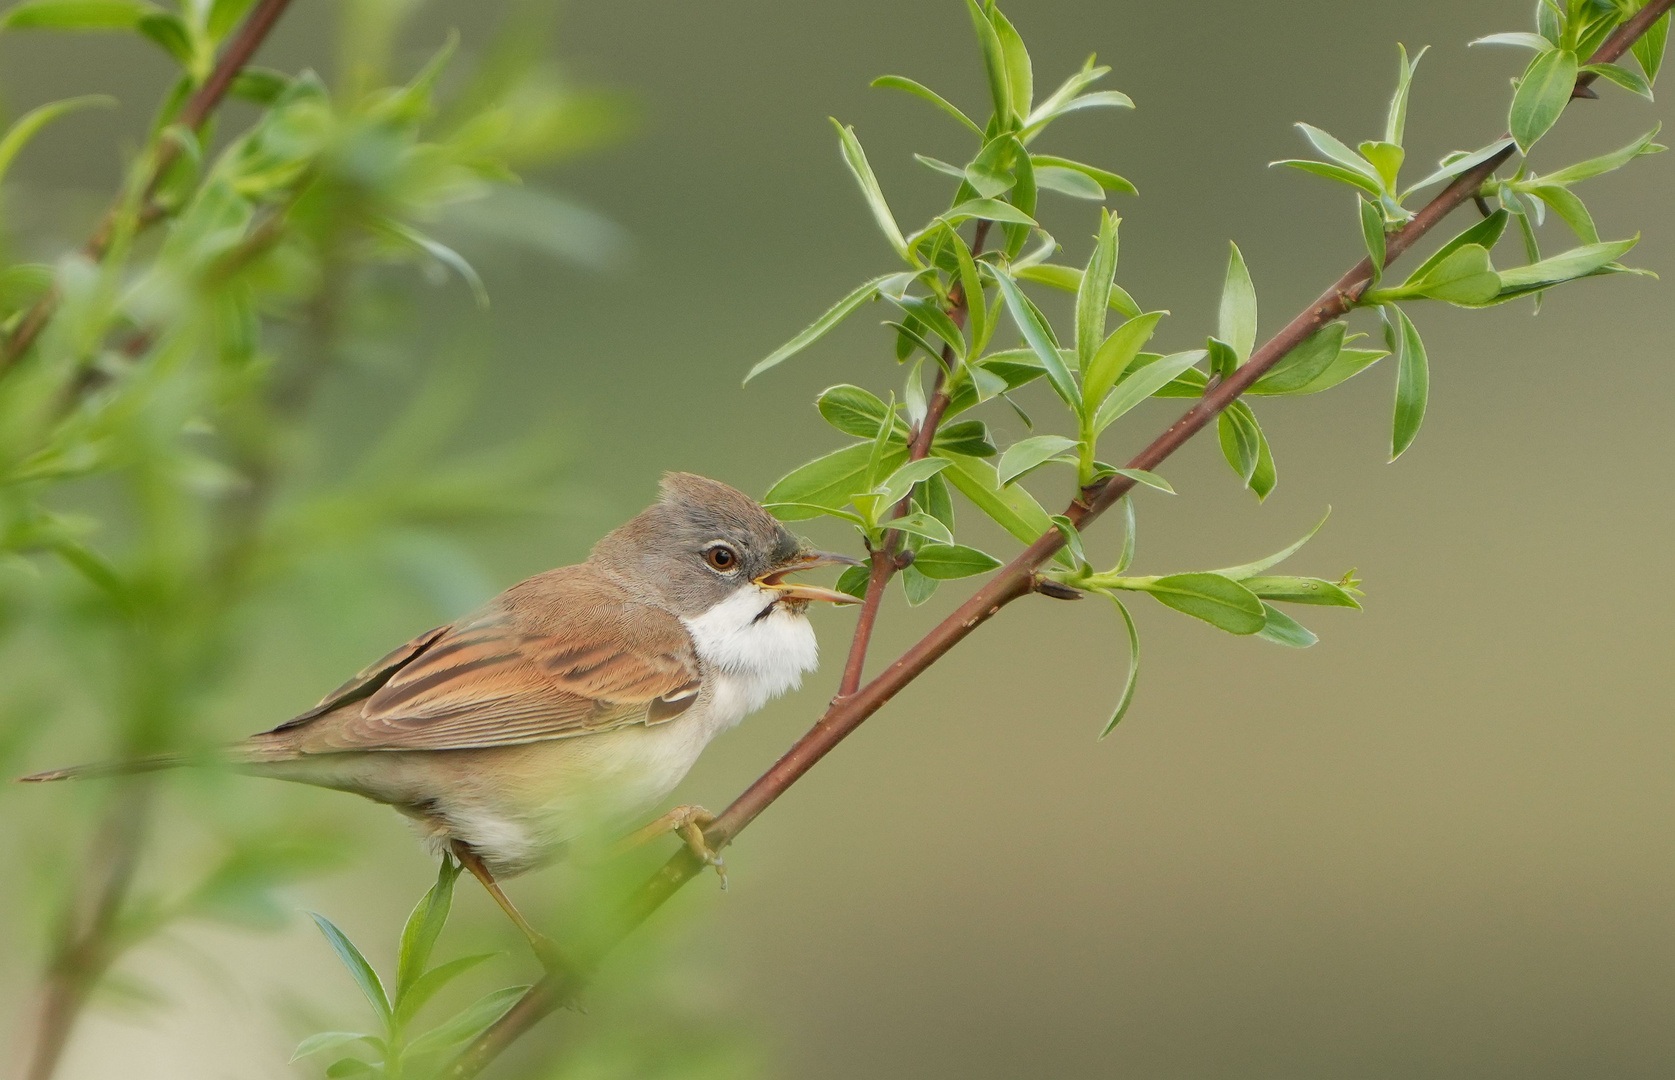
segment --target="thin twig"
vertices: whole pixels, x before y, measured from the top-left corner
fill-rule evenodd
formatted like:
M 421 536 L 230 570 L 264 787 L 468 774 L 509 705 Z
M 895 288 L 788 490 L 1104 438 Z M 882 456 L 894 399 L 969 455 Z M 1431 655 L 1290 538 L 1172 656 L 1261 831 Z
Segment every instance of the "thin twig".
M 834 701 L 813 727 L 722 813 L 704 833 L 711 849 L 723 848 L 816 763 L 914 679 L 1010 602 L 1033 592 L 1036 572 L 1065 544 L 1061 533 L 1053 529 L 1039 538 L 870 683 Z M 1130 468 L 1153 470 L 1304 339 L 1327 322 L 1346 314 L 1371 281 L 1371 259 L 1364 259 L 1264 345 L 1226 381 L 1218 385 L 1128 464 Z M 580 970 L 553 972 L 530 989 L 510 1010 L 463 1051 L 443 1074 L 449 1080 L 470 1080 L 541 1019 L 574 998 L 598 958 L 590 956 Z M 1457 178 L 1386 242 L 1386 266 L 1408 250 L 1454 210 L 1472 199 L 1482 184 L 1512 153 L 1510 148 Z M 600 939 L 606 952 L 706 866 L 684 847 L 666 862 L 625 905 L 612 932 Z M 1675 0 L 1654 0 L 1613 34 L 1588 62 L 1601 63 L 1618 59 L 1654 21 L 1675 6 Z M 1087 489 L 1087 500 L 1078 499 L 1065 511 L 1079 527 L 1090 524 L 1134 487 L 1134 481 L 1119 474 Z
M 222 53 L 209 76 L 182 108 L 177 121 L 195 132 L 199 131 L 232 86 L 232 82 L 256 52 L 291 0 L 261 0 Z M 56 284 L 34 303 L 0 351 L 0 375 L 5 372 L 25 354 L 55 314 L 61 295 Z M 160 143 L 142 204 L 141 225 L 148 225 L 161 216 L 148 197 L 182 150 L 178 141 L 170 139 Z M 121 202 L 110 207 L 82 251 L 92 262 L 102 259 L 110 245 Z

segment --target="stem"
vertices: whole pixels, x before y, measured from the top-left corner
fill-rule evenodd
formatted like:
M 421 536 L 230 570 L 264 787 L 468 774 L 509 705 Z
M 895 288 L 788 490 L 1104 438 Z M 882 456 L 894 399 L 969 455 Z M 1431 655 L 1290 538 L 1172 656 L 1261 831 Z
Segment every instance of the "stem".
M 882 549 L 872 553 L 868 584 L 835 701 L 854 694 L 860 685 L 871 638 L 888 584 L 896 571 L 908 564 L 900 562 L 901 533 L 889 530 L 885 535 Z M 909 461 L 921 460 L 928 455 L 951 398 L 948 382 L 955 360 L 951 348 L 944 344 L 924 419 L 909 440 Z M 949 315 L 958 327 L 964 328 L 968 317 L 970 298 L 966 297 L 962 288 L 957 282 L 950 291 Z M 974 226 L 972 250 L 974 256 L 983 251 L 992 222 L 980 219 Z M 892 516 L 899 517 L 907 512 L 910 496 L 893 507 Z M 981 295 L 976 302 L 983 303 Z
M 903 688 L 1012 601 L 1035 590 L 1037 571 L 1065 542 L 1056 528 L 1041 536 L 873 680 L 850 695 L 840 696 L 799 740 L 720 815 L 704 833 L 711 849 L 723 848 L 815 764 Z M 1365 258 L 1261 347 L 1227 380 L 1216 386 L 1129 463 L 1130 468 L 1153 470 L 1318 327 L 1346 313 L 1371 281 L 1371 261 Z M 470 1080 L 544 1016 L 573 999 L 599 957 L 589 957 L 577 970 L 550 973 L 469 1046 L 441 1074 L 448 1080 Z M 1479 185 L 1512 154 L 1511 148 L 1458 177 L 1387 242 L 1385 264 L 1395 261 L 1459 206 L 1471 200 Z M 611 933 L 602 938 L 602 951 L 607 951 L 706 866 L 684 846 L 630 898 Z M 1065 511 L 1078 528 L 1098 518 L 1134 486 L 1134 481 L 1118 474 L 1088 488 Z M 1675 0 L 1653 0 L 1612 35 L 1588 63 L 1615 61 L 1658 18 L 1675 6 Z M 1577 80 L 1592 82 L 1589 72 Z
M 261 45 L 291 0 L 261 0 L 225 49 L 206 80 L 182 107 L 177 122 L 196 132 L 200 130 L 227 93 L 233 81 Z M 0 351 L 0 375 L 11 368 L 28 350 L 55 314 L 61 296 L 56 284 L 31 307 Z M 140 218 L 141 226 L 150 224 L 160 216 L 148 201 L 151 192 L 181 151 L 177 140 L 165 140 L 159 145 Z M 83 255 L 95 262 L 103 258 L 109 247 L 120 206 L 111 207 L 83 249 Z

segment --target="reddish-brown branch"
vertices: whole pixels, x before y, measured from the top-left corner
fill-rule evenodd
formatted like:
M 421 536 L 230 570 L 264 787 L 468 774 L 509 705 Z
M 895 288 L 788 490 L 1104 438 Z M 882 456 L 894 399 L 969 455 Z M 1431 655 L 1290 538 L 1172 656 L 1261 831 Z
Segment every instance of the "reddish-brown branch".
M 713 849 L 724 847 L 831 750 L 919 675 L 1009 603 L 1034 591 L 1039 570 L 1065 543 L 1055 529 L 1043 535 L 999 571 L 971 597 L 864 687 L 834 701 L 808 732 L 716 818 L 704 835 Z M 1311 333 L 1347 312 L 1371 281 L 1371 261 L 1365 258 L 1252 355 L 1232 376 L 1209 392 L 1129 463 L 1130 468 L 1153 470 Z M 469 1080 L 546 1014 L 572 1000 L 586 978 L 586 970 L 552 972 L 523 996 L 514 1007 L 461 1053 L 444 1074 L 449 1080 Z M 1386 266 L 1407 251 L 1456 208 L 1473 199 L 1480 187 L 1513 152 L 1511 147 L 1457 178 L 1386 242 Z M 602 947 L 609 949 L 705 867 L 683 846 L 629 901 Z M 1617 60 L 1652 23 L 1675 6 L 1675 0 L 1654 0 L 1615 32 L 1588 62 L 1599 63 Z M 1118 475 L 1089 488 L 1065 512 L 1079 527 L 1091 523 L 1134 487 L 1134 480 Z M 1594 81 L 1592 73 L 1584 73 L 1578 83 Z
M 223 51 L 211 73 L 182 107 L 176 121 L 194 131 L 199 131 L 229 90 L 233 81 L 257 51 L 291 0 L 261 0 Z M 0 374 L 11 367 L 32 345 L 56 311 L 60 295 L 55 285 L 32 305 L 0 352 Z M 179 142 L 167 139 L 158 146 L 140 213 L 141 224 L 149 224 L 161 216 L 149 201 L 150 194 L 181 151 Z M 111 242 L 120 211 L 120 202 L 108 210 L 82 251 L 85 256 L 94 261 L 103 258 Z

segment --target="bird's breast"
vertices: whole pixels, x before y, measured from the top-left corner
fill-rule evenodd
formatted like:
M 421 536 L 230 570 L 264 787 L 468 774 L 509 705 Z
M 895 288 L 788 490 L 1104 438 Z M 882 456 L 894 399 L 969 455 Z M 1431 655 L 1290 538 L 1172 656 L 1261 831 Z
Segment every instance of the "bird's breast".
M 803 675 L 818 666 L 818 645 L 812 626 L 804 614 L 777 602 L 778 593 L 752 585 L 743 587 L 701 615 L 684 620 L 705 673 L 710 722 L 717 730 L 732 726 L 772 698 L 799 687 Z

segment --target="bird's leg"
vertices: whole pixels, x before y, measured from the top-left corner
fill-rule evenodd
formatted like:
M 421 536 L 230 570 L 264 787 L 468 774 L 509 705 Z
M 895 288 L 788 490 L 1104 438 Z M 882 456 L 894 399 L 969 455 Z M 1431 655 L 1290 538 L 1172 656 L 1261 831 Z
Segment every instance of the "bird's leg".
M 716 817 L 701 806 L 683 804 L 622 839 L 614 848 L 615 853 L 621 853 L 643 845 L 671 832 L 679 834 L 688 847 L 700 860 L 716 869 L 723 891 L 727 886 L 725 863 L 720 854 L 710 847 L 705 839 L 703 831 Z
M 524 934 L 531 948 L 545 969 L 556 972 L 570 967 L 555 942 L 537 930 L 521 913 L 506 894 L 480 857 L 470 846 L 458 840 L 452 840 L 451 845 L 452 852 L 462 865 L 471 872 L 519 930 Z

